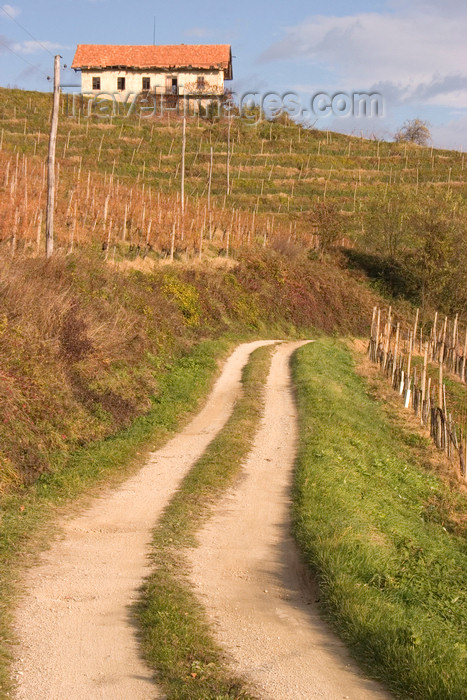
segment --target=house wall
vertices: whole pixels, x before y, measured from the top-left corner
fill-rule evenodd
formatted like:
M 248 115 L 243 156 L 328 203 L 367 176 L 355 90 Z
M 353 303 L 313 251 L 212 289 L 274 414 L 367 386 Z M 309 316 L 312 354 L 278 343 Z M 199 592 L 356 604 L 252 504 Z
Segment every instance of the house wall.
M 213 94 L 222 94 L 224 87 L 224 71 L 177 71 L 171 72 L 167 71 L 121 70 L 86 70 L 81 70 L 81 88 L 83 93 L 104 93 L 114 95 L 119 99 L 117 80 L 120 76 L 125 78 L 125 89 L 121 94 L 121 99 L 126 99 L 129 93 L 135 94 L 142 91 L 142 77 L 150 77 L 150 91 L 165 92 L 167 77 L 178 77 L 179 94 L 189 94 L 197 91 L 196 86 L 198 76 L 204 76 L 206 84 L 206 92 Z M 100 77 L 101 81 L 100 90 L 92 90 L 92 77 Z

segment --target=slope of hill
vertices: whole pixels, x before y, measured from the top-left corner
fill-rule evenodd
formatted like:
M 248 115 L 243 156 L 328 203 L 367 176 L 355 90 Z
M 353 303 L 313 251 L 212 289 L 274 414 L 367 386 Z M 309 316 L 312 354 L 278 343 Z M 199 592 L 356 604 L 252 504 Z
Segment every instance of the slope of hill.
M 182 218 L 180 203 L 182 146 L 182 119 L 173 113 L 148 120 L 137 109 L 130 115 L 103 116 L 92 109 L 90 117 L 77 98 L 74 110 L 71 96 L 63 95 L 57 145 L 59 180 L 57 234 L 65 242 L 82 241 L 92 236 L 117 243 L 149 244 L 156 254 L 166 253 L 174 225 L 177 247 L 192 254 L 200 245 L 200 231 L 210 244 L 221 236 L 216 247 L 226 248 L 226 232 L 230 233 L 230 248 L 279 235 L 309 243 L 312 237 L 311 214 L 317 201 L 335 202 L 343 214 L 342 237 L 353 242 L 362 232 L 361 215 L 374 200 L 431 195 L 437 192 L 465 195 L 463 153 L 378 141 L 301 128 L 284 118 L 269 122 L 235 118 L 228 120 L 189 119 L 187 125 L 185 171 L 185 214 Z M 44 160 L 47 150 L 51 95 L 2 89 L 0 153 L 4 175 L 0 188 L 10 195 L 9 216 L 4 214 L 0 234 L 4 240 L 9 238 L 16 219 L 22 221 L 22 235 L 32 247 L 37 239 L 39 214 L 44 209 L 45 183 Z
M 56 251 L 50 262 L 43 258 L 46 186 L 46 156 L 51 95 L 1 89 L 0 94 L 0 374 L 0 493 L 7 506 L 0 537 L 3 561 L 2 584 L 7 599 L 11 594 L 10 569 L 27 552 L 38 521 L 48 519 L 55 503 L 62 503 L 123 466 L 150 440 L 162 440 L 177 424 L 176 418 L 206 394 L 218 360 L 238 338 L 366 332 L 377 297 L 361 274 L 350 271 L 332 249 L 341 244 L 354 265 L 367 270 L 393 292 L 417 302 L 463 313 L 467 310 L 464 162 L 463 154 L 302 129 L 282 118 L 273 122 L 187 120 L 185 162 L 182 166 L 182 119 L 172 114 L 155 120 L 119 115 L 103 119 L 80 112 L 69 115 L 66 95 L 62 101 L 57 152 Z M 1 601 L 0 660 L 6 653 L 9 628 Z

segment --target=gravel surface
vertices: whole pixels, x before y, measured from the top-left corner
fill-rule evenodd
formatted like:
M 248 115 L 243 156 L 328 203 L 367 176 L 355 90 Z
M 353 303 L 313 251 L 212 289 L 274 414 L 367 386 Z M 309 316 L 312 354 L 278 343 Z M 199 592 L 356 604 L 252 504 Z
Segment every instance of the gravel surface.
M 193 421 L 163 448 L 151 455 L 146 466 L 117 489 L 101 494 L 81 515 L 66 519 L 61 536 L 25 576 L 25 594 L 18 606 L 15 626 L 18 639 L 14 676 L 17 681 L 16 699 L 27 700 L 143 700 L 163 697 L 152 681 L 152 675 L 139 656 L 136 635 L 129 609 L 148 570 L 147 554 L 152 528 L 184 476 L 226 422 L 241 388 L 241 370 L 253 349 L 275 341 L 260 341 L 239 346 L 230 357 L 205 406 Z
M 192 551 L 192 581 L 202 602 L 212 619 L 217 639 L 230 656 L 233 668 L 249 680 L 262 700 L 335 700 L 346 698 L 354 700 L 375 700 L 391 697 L 375 683 L 365 678 L 350 658 L 344 646 L 320 618 L 316 604 L 317 592 L 300 562 L 290 531 L 290 490 L 297 438 L 297 417 L 290 384 L 289 359 L 300 343 L 288 343 L 279 346 L 274 355 L 267 386 L 264 417 L 252 451 L 244 467 L 244 474 L 238 487 L 227 494 L 218 505 L 215 516 L 206 523 L 198 537 L 200 546 Z

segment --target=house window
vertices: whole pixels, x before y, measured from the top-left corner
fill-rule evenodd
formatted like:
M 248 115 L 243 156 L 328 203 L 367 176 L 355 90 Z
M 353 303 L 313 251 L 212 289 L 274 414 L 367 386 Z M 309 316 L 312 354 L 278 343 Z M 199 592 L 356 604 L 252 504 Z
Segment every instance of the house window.
M 206 81 L 204 76 L 198 76 L 197 79 L 197 89 L 201 91 L 205 89 L 206 85 Z
M 123 77 L 118 77 L 117 80 L 117 88 L 120 92 L 121 91 L 125 90 L 125 78 Z
M 150 78 L 148 77 L 143 77 L 142 80 L 142 90 L 145 91 L 149 91 L 150 89 Z
M 92 89 L 95 90 L 100 90 L 101 88 L 101 81 L 100 77 L 92 77 Z

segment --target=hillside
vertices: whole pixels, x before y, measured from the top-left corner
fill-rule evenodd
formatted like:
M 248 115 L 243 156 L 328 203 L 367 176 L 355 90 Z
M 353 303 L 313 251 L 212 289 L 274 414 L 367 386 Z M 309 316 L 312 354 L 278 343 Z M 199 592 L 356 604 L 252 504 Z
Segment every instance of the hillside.
M 57 155 L 56 246 L 50 261 L 44 255 L 46 164 L 51 95 L 0 89 L 0 680 L 0 697 L 8 698 L 15 678 L 9 666 L 18 638 L 36 625 L 39 641 L 50 641 L 43 631 L 49 624 L 59 648 L 69 651 L 82 681 L 83 648 L 98 662 L 91 686 L 107 662 L 107 650 L 97 654 L 91 641 L 74 653 L 48 615 L 55 603 L 40 604 L 48 622 L 28 611 L 14 629 L 11 613 L 26 563 L 49 541 L 59 508 L 68 514 L 74 502 L 104 485 L 117 485 L 149 460 L 150 484 L 132 492 L 126 480 L 120 490 L 135 500 L 111 514 L 124 534 L 123 511 L 130 519 L 140 510 L 142 528 L 128 525 L 142 542 L 124 548 L 143 562 L 137 585 L 147 573 L 147 543 L 152 538 L 154 570 L 141 589 L 137 615 L 145 659 L 171 698 L 250 697 L 247 685 L 225 668 L 224 653 L 211 638 L 212 627 L 188 582 L 185 548 L 207 516 L 221 506 L 221 495 L 255 454 L 255 434 L 263 423 L 274 439 L 264 436 L 253 460 L 265 471 L 250 495 L 252 504 L 263 502 L 269 514 L 274 510 L 264 486 L 272 470 L 289 496 L 294 467 L 293 523 L 300 550 L 320 586 L 321 606 L 367 671 L 400 697 L 457 699 L 465 683 L 465 649 L 459 631 L 465 620 L 465 484 L 446 456 L 433 450 L 418 419 L 399 408 L 400 398 L 362 360 L 367 341 L 343 344 L 342 335 L 367 336 L 373 311 L 390 303 L 392 312 L 378 311 L 378 341 L 385 321 L 390 342 L 390 313 L 401 325 L 400 357 L 414 349 L 415 382 L 423 364 L 422 342 L 433 330 L 433 310 L 455 314 L 454 331 L 446 318 L 443 330 L 453 337 L 467 322 L 466 198 L 463 154 L 299 128 L 285 118 L 269 121 L 188 119 L 186 129 L 184 197 L 182 201 L 182 119 L 172 114 L 148 121 L 136 115 L 88 118 L 82 110 L 70 116 L 70 97 L 62 96 Z M 171 458 L 154 461 L 155 454 L 206 399 L 222 362 L 242 340 L 266 344 L 273 338 L 314 340 L 288 363 L 296 343 L 284 344 L 273 357 L 262 347 L 244 368 L 241 399 L 239 378 L 233 382 L 239 397 L 231 403 L 221 387 L 208 421 L 199 428 L 203 449 L 190 455 L 197 433 L 186 427 L 187 447 L 175 447 L 186 461 L 186 476 L 163 491 L 163 469 L 171 480 L 177 472 Z M 137 597 L 124 559 L 117 554 L 114 574 L 108 566 L 97 578 L 130 584 L 119 611 L 102 595 L 133 641 L 135 632 L 128 619 L 128 600 Z M 93 513 L 84 531 L 102 568 L 105 532 L 114 540 L 114 527 L 96 527 Z M 465 386 L 451 375 L 444 400 L 465 423 Z M 77 546 L 76 580 L 89 582 L 85 547 Z M 62 595 L 38 573 L 50 599 L 77 600 L 65 586 Z M 259 586 L 261 606 L 248 601 L 247 611 L 261 607 L 274 582 Z M 52 581 L 63 581 L 64 557 L 59 553 Z M 249 549 L 253 532 L 269 529 L 263 523 L 244 529 Z M 62 675 L 48 669 L 57 682 L 73 677 L 67 660 Z M 429 387 L 437 382 L 437 368 L 429 366 Z M 46 667 L 32 659 L 47 687 Z M 291 525 L 285 512 L 275 535 Z M 269 363 L 276 368 L 276 384 L 268 382 Z M 152 536 L 149 528 L 156 512 L 162 515 Z M 272 423 L 263 418 L 273 407 L 279 411 Z M 98 515 L 110 498 L 95 499 Z M 422 306 L 414 326 L 412 303 Z M 43 659 L 55 662 L 59 654 L 45 652 Z M 34 674 L 24 673 L 24 681 L 35 686 Z M 280 472 L 288 463 L 289 477 L 283 483 Z M 420 338 L 420 354 L 408 331 Z M 287 586 L 279 599 L 290 605 Z M 25 642 L 34 658 L 38 644 Z M 128 676 L 140 679 L 131 661 Z M 87 608 L 93 623 L 103 619 Z M 316 672 L 304 657 L 311 680 Z M 289 643 L 287 658 L 298 658 Z M 298 636 L 291 624 L 290 644 Z
M 225 120 L 189 118 L 186 129 L 185 208 L 181 207 L 182 120 L 172 113 L 156 119 L 141 119 L 137 113 L 104 119 L 87 115 L 77 99 L 73 115 L 71 96 L 62 95 L 57 148 L 56 263 L 43 264 L 48 131 L 51 95 L 1 89 L 0 176 L 0 252 L 8 262 L 1 271 L 0 332 L 4 394 L 8 408 L 3 425 L 3 460 L 7 481 L 29 479 L 46 467 L 52 453 L 108 435 L 145 410 L 155 387 L 153 373 L 167 355 L 172 357 L 201 338 L 229 332 L 256 333 L 279 326 L 299 333 L 313 326 L 325 331 L 363 332 L 370 317 L 371 296 L 355 275 L 325 255 L 333 246 L 343 244 L 352 265 L 365 270 L 392 292 L 427 306 L 451 307 L 463 315 L 465 300 L 465 256 L 461 224 L 465 224 L 464 154 L 303 129 L 284 118 L 256 123 L 244 118 Z M 153 268 L 153 262 L 172 256 L 176 260 L 197 262 L 195 268 Z M 227 161 L 230 165 L 227 194 Z M 21 445 L 14 436 L 21 431 Z
M 62 463 L 71 450 L 120 430 L 151 407 L 152 396 L 157 396 L 161 379 L 176 358 L 192 350 L 201 340 L 233 334 L 238 337 L 278 334 L 300 335 L 315 328 L 327 331 L 364 333 L 375 297 L 344 271 L 307 259 L 299 250 L 286 256 L 269 249 L 243 256 L 236 268 L 194 268 L 165 266 L 152 272 L 127 271 L 102 264 L 97 255 L 85 252 L 57 258 L 51 265 L 40 259 L 4 261 L 0 274 L 0 399 L 3 408 L 0 426 L 0 492 L 9 485 L 32 481 L 42 472 Z
M 63 94 L 57 145 L 59 180 L 57 234 L 63 245 L 69 246 L 91 238 L 119 245 L 119 253 L 124 242 L 145 247 L 155 256 L 167 254 L 174 225 L 177 249 L 198 255 L 202 231 L 207 253 L 212 243 L 217 251 L 280 236 L 308 243 L 313 240 L 313 209 L 317 202 L 334 202 L 342 214 L 340 238 L 352 245 L 362 236 L 362 216 L 374 202 L 430 197 L 447 194 L 465 196 L 463 153 L 366 139 L 299 127 L 285 117 L 269 122 L 235 118 L 228 120 L 189 119 L 187 125 L 185 175 L 186 212 L 182 219 L 180 203 L 182 135 L 182 121 L 174 112 L 155 119 L 142 118 L 138 108 L 131 114 L 104 118 L 93 109 L 89 117 L 83 104 Z M 0 156 L 3 173 L 0 191 L 9 195 L 8 212 L 3 203 L 0 235 L 5 243 L 17 228 L 17 236 L 34 248 L 39 234 L 39 216 L 44 207 L 45 185 L 44 159 L 47 151 L 51 95 L 1 89 L 1 116 Z M 227 164 L 229 159 L 229 193 L 227 189 Z

